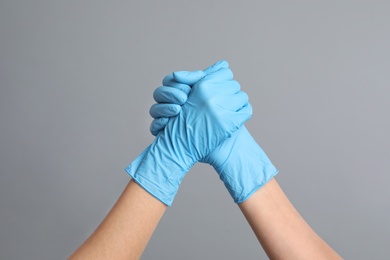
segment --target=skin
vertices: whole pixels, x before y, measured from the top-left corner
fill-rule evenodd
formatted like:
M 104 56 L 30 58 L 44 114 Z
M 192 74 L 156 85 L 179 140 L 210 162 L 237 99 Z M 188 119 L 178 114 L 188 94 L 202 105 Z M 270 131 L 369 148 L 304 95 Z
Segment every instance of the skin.
M 265 185 L 244 202 L 238 205 L 266 253 L 272 259 L 343 259 L 317 235 L 294 208 L 276 181 L 272 179 Z M 148 193 L 134 181 L 130 181 L 128 185 L 110 212 L 96 230 L 68 259 L 139 259 L 164 213 L 167 206 Z
M 266 253 L 272 259 L 342 259 L 332 248 L 321 239 L 305 221 L 290 202 L 280 187 L 275 179 L 272 179 L 256 192 L 247 200 L 238 205 Z
M 167 206 L 155 198 L 142 188 L 134 181 L 130 181 L 114 206 L 103 221 L 95 231 L 68 259 L 72 260 L 77 259 L 139 259 L 165 211 Z

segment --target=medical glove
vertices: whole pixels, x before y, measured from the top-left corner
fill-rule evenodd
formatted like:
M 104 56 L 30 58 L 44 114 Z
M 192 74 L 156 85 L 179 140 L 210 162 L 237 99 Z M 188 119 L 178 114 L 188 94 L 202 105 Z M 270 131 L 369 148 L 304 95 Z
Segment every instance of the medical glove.
M 150 132 L 155 136 L 163 129 L 168 122 L 170 117 L 173 117 L 180 113 L 181 107 L 187 100 L 188 95 L 191 90 L 191 86 L 204 77 L 209 74 L 217 71 L 221 69 L 229 67 L 227 61 L 220 61 L 203 70 L 193 71 L 182 71 L 171 73 L 164 78 L 161 86 L 156 89 L 153 94 L 153 98 L 157 103 L 152 105 L 149 111 L 150 115 L 154 118 L 150 126 Z M 186 81 L 187 84 L 179 83 L 174 77 L 174 76 L 180 80 Z
M 279 172 L 271 162 L 260 146 L 256 142 L 247 130 L 243 125 L 239 130 L 226 140 L 209 154 L 200 160 L 203 162 L 208 163 L 214 167 L 231 195 L 235 203 L 240 203 L 249 198 L 252 194 L 266 183 Z M 168 118 L 179 114 L 181 110 L 176 110 L 175 113 L 160 113 L 161 118 L 155 118 L 156 113 L 151 114 L 155 119 L 152 123 L 151 128 L 152 132 L 158 133 L 164 126 L 168 122 Z M 193 74 L 186 79 L 186 75 L 190 75 L 191 72 L 182 73 L 176 78 L 181 81 L 173 84 L 185 84 L 190 85 L 193 81 Z M 170 99 L 166 99 L 164 103 L 179 105 L 174 96 L 178 93 L 167 86 L 165 86 L 167 92 L 171 92 Z M 157 94 L 154 99 L 158 102 L 159 98 Z
M 252 109 L 247 96 L 232 79 L 233 75 L 230 69 L 223 68 L 204 76 L 192 86 L 186 102 L 181 108 L 181 112 L 175 117 L 170 119 L 166 126 L 157 136 L 153 143 L 130 165 L 126 169 L 130 176 L 141 186 L 151 194 L 164 203 L 170 206 L 185 174 L 195 163 L 206 156 L 227 138 L 231 136 L 251 117 Z

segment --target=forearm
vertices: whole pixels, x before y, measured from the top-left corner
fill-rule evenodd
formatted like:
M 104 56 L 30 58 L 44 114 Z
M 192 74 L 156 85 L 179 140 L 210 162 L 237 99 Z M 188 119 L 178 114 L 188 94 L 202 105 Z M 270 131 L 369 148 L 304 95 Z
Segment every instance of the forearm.
M 155 198 L 133 181 L 130 182 L 110 212 L 93 234 L 68 258 L 71 259 L 139 259 L 146 246 L 165 211 L 167 206 Z
M 271 259 L 341 259 L 341 257 L 315 233 L 295 209 L 286 196 L 274 178 L 256 192 L 247 200 L 238 205 L 245 216 L 265 251 Z

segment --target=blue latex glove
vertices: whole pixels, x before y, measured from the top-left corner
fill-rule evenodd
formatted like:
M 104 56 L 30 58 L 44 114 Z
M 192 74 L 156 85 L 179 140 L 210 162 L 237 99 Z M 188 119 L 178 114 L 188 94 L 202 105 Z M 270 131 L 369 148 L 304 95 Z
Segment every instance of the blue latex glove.
M 191 89 L 187 101 L 182 107 L 180 114 L 170 120 L 163 130 L 157 136 L 153 143 L 130 165 L 126 169 L 130 176 L 141 186 L 151 194 L 164 203 L 170 206 L 185 174 L 196 162 L 203 158 L 240 128 L 242 124 L 250 118 L 252 111 L 247 95 L 238 88 L 236 83 L 232 79 L 233 75 L 230 69 L 222 68 L 203 77 Z
M 149 111 L 150 114 L 154 119 L 150 126 L 151 133 L 155 136 L 165 127 L 171 117 L 178 115 L 181 110 L 181 106 L 187 101 L 187 97 L 191 90 L 191 86 L 204 77 L 209 74 L 228 67 L 228 63 L 224 61 L 220 61 L 207 68 L 208 69 L 189 72 L 185 71 L 175 72 L 168 75 L 163 79 L 163 86 L 158 87 L 153 94 L 153 98 L 157 103 L 152 105 Z M 190 85 L 177 82 L 175 77 L 182 78 L 187 82 L 191 83 Z
M 214 167 L 231 195 L 235 203 L 240 203 L 249 198 L 252 194 L 266 183 L 279 172 L 277 170 L 261 148 L 243 125 L 239 130 L 226 140 L 209 154 L 200 161 L 208 163 Z M 177 87 L 179 83 L 182 88 L 184 83 L 188 88 L 197 81 L 196 79 L 200 80 L 199 72 L 181 72 L 174 75 L 175 80 L 169 82 L 173 87 L 165 86 L 156 91 L 154 97 L 157 103 L 161 101 L 160 93 L 165 93 L 164 96 L 169 98 L 164 99 L 165 105 L 175 105 L 175 113 L 166 113 L 166 111 L 158 111 L 151 110 L 151 115 L 155 118 L 151 125 L 151 133 L 157 133 L 163 129 L 169 117 L 172 117 L 180 113 L 180 102 L 176 102 L 180 96 L 182 102 L 185 98 L 181 96 L 186 92 L 180 91 Z M 204 73 L 212 73 L 214 68 L 207 68 Z

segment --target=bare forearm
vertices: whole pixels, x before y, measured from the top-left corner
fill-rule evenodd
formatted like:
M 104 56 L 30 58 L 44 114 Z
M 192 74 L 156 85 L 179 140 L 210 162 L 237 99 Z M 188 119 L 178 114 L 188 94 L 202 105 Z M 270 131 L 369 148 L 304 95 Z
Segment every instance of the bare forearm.
M 166 205 L 161 202 L 152 196 L 132 180 L 128 185 L 110 212 L 93 234 L 86 240 L 82 246 L 75 251 L 69 259 L 139 259 L 166 209 Z
M 252 228 L 258 239 L 268 256 L 272 259 L 341 259 L 341 257 L 316 234 L 299 214 L 290 202 L 274 178 L 263 187 L 256 192 L 247 200 L 239 205 L 239 206 Z

